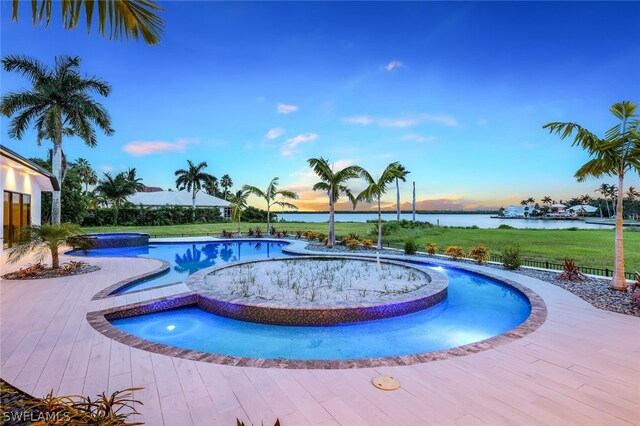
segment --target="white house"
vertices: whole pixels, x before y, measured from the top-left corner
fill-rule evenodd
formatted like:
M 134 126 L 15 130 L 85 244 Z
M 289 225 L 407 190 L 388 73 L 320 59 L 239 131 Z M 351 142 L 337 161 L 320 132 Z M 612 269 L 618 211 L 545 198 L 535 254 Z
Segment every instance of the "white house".
M 190 191 L 183 190 L 179 191 L 166 191 L 144 192 L 138 192 L 127 198 L 127 201 L 135 205 L 141 205 L 145 207 L 156 207 L 173 206 L 192 207 L 192 194 Z M 196 207 L 203 208 L 219 208 L 222 216 L 227 219 L 230 217 L 231 203 L 227 201 L 200 191 L 196 193 Z
M 49 172 L 4 146 L 0 144 L 0 188 L 3 194 L 3 207 L 0 217 L 3 223 L 2 248 L 9 248 L 18 236 L 22 228 L 31 225 L 41 225 L 41 193 L 57 191 L 61 188 L 56 178 Z
M 506 207 L 503 212 L 505 217 L 514 218 L 520 218 L 530 216 L 535 210 L 535 206 L 519 206 L 511 205 Z

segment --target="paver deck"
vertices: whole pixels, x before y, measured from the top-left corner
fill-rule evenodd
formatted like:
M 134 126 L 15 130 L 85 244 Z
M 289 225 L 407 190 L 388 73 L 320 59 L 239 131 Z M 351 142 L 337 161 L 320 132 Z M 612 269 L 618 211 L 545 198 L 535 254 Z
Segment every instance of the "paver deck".
M 495 274 L 518 281 L 540 295 L 547 305 L 547 320 L 541 327 L 521 339 L 475 354 L 417 365 L 343 370 L 311 370 L 235 367 L 174 358 L 133 348 L 112 340 L 94 330 L 85 319 L 89 312 L 188 291 L 184 284 L 128 295 L 91 300 L 99 290 L 129 277 L 151 271 L 161 266 L 159 261 L 148 259 L 91 258 L 90 262 L 102 266 L 101 271 L 62 279 L 16 281 L 0 280 L 0 377 L 37 397 L 53 389 L 56 393 L 93 395 L 132 386 L 145 387 L 134 396 L 144 402 L 139 420 L 151 425 L 235 425 L 236 417 L 248 423 L 272 425 L 278 417 L 283 425 L 308 425 L 551 424 L 640 424 L 640 319 L 597 309 L 562 288 L 534 279 L 505 271 L 491 270 Z M 379 391 L 369 381 L 378 374 L 390 374 L 400 379 L 401 389 L 391 392 Z M 2 273 L 10 269 L 3 258 Z

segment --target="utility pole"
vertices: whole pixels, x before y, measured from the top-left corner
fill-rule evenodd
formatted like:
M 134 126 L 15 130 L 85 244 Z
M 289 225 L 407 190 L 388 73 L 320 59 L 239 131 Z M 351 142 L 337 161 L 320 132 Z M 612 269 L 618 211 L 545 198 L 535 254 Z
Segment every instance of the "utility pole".
M 413 200 L 412 204 L 413 212 L 413 216 L 412 221 L 415 222 L 416 208 L 416 200 L 415 185 L 415 181 L 413 181 Z

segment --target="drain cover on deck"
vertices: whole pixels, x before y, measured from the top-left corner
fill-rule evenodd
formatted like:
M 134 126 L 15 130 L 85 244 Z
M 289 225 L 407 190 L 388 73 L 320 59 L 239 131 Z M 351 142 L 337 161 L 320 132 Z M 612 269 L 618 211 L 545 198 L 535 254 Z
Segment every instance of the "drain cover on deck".
M 398 389 L 400 385 L 399 381 L 394 377 L 385 375 L 381 375 L 372 379 L 372 384 L 378 389 L 390 391 Z

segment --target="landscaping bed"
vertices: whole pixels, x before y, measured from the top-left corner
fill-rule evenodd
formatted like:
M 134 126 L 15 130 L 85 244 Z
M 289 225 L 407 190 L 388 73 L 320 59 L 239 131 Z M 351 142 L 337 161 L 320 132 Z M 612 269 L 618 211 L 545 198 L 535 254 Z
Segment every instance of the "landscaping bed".
M 13 272 L 8 273 L 2 276 L 3 279 L 14 280 L 21 280 L 42 279 L 66 277 L 76 275 L 84 274 L 100 270 L 100 267 L 96 265 L 92 265 L 79 261 L 71 261 L 56 269 L 46 267 L 42 264 L 34 264 Z

